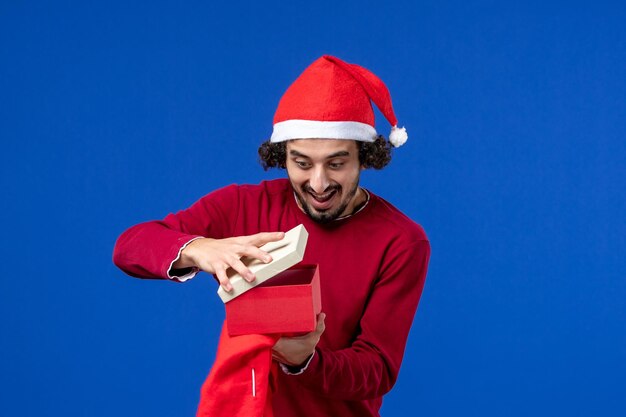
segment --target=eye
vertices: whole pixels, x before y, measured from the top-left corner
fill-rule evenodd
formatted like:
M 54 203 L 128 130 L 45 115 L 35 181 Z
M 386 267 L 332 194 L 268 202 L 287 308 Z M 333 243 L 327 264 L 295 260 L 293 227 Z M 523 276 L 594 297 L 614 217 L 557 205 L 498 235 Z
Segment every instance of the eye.
M 294 160 L 295 164 L 300 168 L 303 169 L 307 169 L 311 166 L 310 165 L 307 161 L 301 160 Z
M 327 165 L 332 169 L 336 169 L 334 170 L 340 169 L 344 166 L 344 162 L 340 162 L 335 161 L 331 162 Z

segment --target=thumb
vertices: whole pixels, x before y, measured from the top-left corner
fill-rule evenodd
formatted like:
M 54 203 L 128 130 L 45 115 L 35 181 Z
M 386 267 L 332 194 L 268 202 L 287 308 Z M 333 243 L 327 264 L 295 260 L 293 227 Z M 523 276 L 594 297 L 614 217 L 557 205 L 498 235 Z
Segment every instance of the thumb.
M 315 331 L 317 333 L 320 335 L 324 332 L 325 328 L 325 317 L 326 317 L 325 313 L 320 313 L 318 316 L 317 325 Z

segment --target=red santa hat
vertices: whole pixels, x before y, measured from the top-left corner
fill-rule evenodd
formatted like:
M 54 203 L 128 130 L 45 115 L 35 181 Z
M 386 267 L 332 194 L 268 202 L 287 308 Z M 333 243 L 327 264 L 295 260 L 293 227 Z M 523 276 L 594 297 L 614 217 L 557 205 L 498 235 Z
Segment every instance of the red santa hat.
M 270 142 L 280 142 L 293 139 L 316 138 L 357 140 L 372 143 L 378 135 L 375 129 L 375 118 L 371 102 L 373 101 L 392 127 L 389 139 L 393 146 L 398 147 L 405 143 L 408 137 L 405 128 L 398 128 L 389 92 L 385 84 L 374 74 L 361 66 L 347 63 L 333 56 L 325 55 L 313 62 L 294 82 L 287 90 L 280 101 L 274 117 L 274 126 Z

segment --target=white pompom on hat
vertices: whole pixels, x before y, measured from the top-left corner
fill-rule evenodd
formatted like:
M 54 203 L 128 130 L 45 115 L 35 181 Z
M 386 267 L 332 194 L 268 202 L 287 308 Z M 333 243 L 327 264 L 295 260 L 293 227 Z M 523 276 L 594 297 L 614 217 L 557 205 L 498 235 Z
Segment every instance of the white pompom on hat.
M 385 84 L 374 74 L 361 66 L 347 63 L 333 56 L 325 55 L 313 62 L 294 82 L 286 91 L 280 101 L 274 117 L 274 127 L 270 142 L 280 142 L 293 139 L 320 138 L 333 139 L 346 139 L 373 142 L 378 135 L 375 129 L 375 115 L 370 101 L 373 101 L 392 127 L 389 140 L 395 148 L 404 144 L 408 137 L 406 129 L 397 127 L 397 121 L 392 105 L 390 94 Z

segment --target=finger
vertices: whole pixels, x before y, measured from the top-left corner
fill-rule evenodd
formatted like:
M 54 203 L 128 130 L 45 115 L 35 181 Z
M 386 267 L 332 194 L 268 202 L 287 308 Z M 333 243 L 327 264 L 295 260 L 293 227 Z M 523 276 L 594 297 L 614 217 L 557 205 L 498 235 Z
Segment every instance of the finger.
M 266 243 L 280 240 L 284 238 L 284 232 L 262 232 L 254 235 L 248 236 L 248 243 L 255 246 L 261 246 Z
M 284 358 L 283 357 L 281 353 L 282 346 L 283 344 L 283 338 L 281 337 L 275 344 L 272 348 L 272 351 L 271 351 L 273 359 L 280 361 Z
M 278 362 L 283 363 L 288 363 L 288 362 L 282 355 L 276 354 L 272 354 L 272 359 Z
M 243 277 L 246 281 L 250 282 L 254 281 L 256 277 L 255 277 L 254 273 L 239 259 L 235 258 L 231 261 L 231 267 Z
M 276 342 L 272 348 L 274 350 L 279 350 L 281 345 L 283 342 L 284 337 L 280 337 Z
M 221 286 L 223 287 L 225 291 L 229 292 L 233 289 L 229 279 L 228 278 L 226 273 L 226 269 L 223 267 L 219 267 L 221 268 L 216 268 L 216 269 L 215 273 Z
M 242 250 L 242 255 L 250 258 L 257 259 L 265 263 L 268 263 L 272 261 L 271 255 L 255 246 L 249 245 Z

